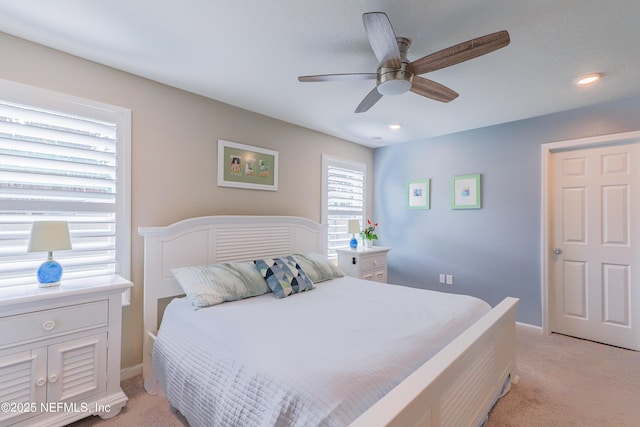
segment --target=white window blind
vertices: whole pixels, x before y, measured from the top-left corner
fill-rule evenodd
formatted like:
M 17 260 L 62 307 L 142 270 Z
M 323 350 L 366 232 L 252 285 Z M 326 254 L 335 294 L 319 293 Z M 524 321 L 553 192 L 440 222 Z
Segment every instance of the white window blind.
M 324 202 L 325 212 L 323 220 L 328 226 L 327 247 L 329 259 L 338 258 L 335 249 L 349 247 L 349 241 L 353 235 L 348 233 L 348 220 L 353 219 L 358 219 L 362 225 L 365 219 L 365 204 L 366 184 L 365 179 L 366 165 L 334 158 L 327 156 L 323 156 L 323 166 L 325 187 L 324 194 Z
M 63 280 L 115 273 L 129 279 L 130 237 L 129 163 L 130 112 L 131 111 L 0 81 L 0 287 L 36 284 L 36 270 L 46 258 L 46 253 L 28 253 L 27 249 L 32 223 L 39 220 L 63 220 L 69 222 L 72 250 L 55 252 L 54 257 L 64 268 Z

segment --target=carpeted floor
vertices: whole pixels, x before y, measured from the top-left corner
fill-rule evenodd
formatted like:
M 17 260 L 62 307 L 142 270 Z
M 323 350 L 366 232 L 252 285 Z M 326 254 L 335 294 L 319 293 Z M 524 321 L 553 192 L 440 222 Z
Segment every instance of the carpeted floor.
M 590 427 L 640 427 L 640 353 L 555 334 L 543 335 L 534 329 L 517 326 L 517 373 L 521 380 L 514 385 L 509 393 L 499 401 L 490 415 L 487 427 L 567 427 L 571 426 Z M 128 427 L 132 426 L 183 427 L 189 425 L 181 415 L 171 411 L 166 399 L 144 393 L 141 376 L 122 382 L 123 389 L 130 399 L 127 405 L 119 415 L 109 420 L 90 417 L 72 424 L 73 427 Z
M 116 416 L 110 419 L 103 420 L 96 416 L 88 417 L 71 424 L 67 427 L 88 427 L 92 426 L 107 427 L 188 427 L 187 421 L 178 413 L 172 411 L 167 400 L 163 398 L 146 393 L 144 389 L 143 380 L 142 376 L 138 376 L 131 379 L 123 381 L 121 385 L 125 393 L 129 399 L 125 408 Z
M 533 329 L 519 326 L 517 330 L 517 370 L 520 380 L 505 397 L 498 402 L 489 418 L 488 427 L 540 427 L 544 426 L 619 427 L 640 427 L 640 353 L 556 334 L 544 335 Z

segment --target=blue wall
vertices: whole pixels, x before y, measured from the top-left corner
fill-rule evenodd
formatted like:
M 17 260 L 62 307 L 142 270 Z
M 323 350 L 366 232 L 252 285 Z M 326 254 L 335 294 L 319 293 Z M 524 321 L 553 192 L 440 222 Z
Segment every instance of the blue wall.
M 541 144 L 545 143 L 640 129 L 640 96 L 614 102 L 415 142 L 376 149 L 374 155 L 374 220 L 379 223 L 377 245 L 390 246 L 388 279 L 390 283 L 474 295 L 494 306 L 507 295 L 521 298 L 517 315 L 518 321 L 541 326 Z M 482 208 L 478 210 L 451 210 L 450 184 L 452 175 L 482 174 Z M 431 178 L 431 210 L 407 210 L 406 205 L 406 181 L 415 178 Z M 454 274 L 454 286 L 439 284 L 439 273 Z

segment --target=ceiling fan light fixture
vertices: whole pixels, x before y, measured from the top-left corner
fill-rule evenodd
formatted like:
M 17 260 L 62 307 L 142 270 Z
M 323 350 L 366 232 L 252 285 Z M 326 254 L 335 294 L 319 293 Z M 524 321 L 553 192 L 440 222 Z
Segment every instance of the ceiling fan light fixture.
M 377 85 L 377 89 L 380 94 L 384 96 L 388 96 L 399 95 L 408 92 L 411 88 L 414 74 L 406 68 L 408 64 L 406 62 L 402 62 L 400 68 L 394 68 L 380 67 L 378 70 Z
M 584 86 L 592 84 L 596 82 L 602 78 L 603 74 L 601 73 L 591 73 L 584 75 L 580 76 L 575 80 L 575 84 L 579 86 Z
M 382 95 L 388 96 L 397 95 L 405 93 L 410 90 L 411 86 L 411 81 L 402 79 L 393 79 L 391 80 L 387 80 L 382 82 L 377 86 L 378 92 Z

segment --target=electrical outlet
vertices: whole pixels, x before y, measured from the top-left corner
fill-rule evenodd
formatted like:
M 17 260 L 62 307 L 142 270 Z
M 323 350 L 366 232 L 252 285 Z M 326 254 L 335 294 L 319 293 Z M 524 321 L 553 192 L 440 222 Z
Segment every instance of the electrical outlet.
M 440 274 L 439 277 L 439 283 L 444 284 L 445 282 L 445 274 Z
M 446 275 L 446 284 L 451 285 L 453 285 L 453 275 Z

